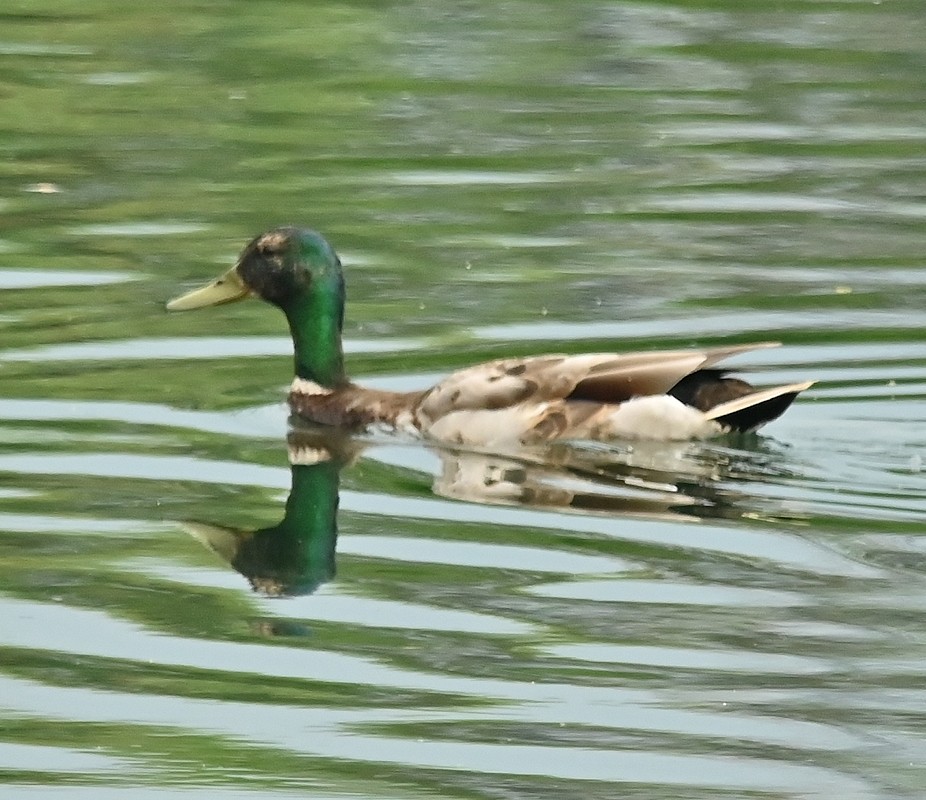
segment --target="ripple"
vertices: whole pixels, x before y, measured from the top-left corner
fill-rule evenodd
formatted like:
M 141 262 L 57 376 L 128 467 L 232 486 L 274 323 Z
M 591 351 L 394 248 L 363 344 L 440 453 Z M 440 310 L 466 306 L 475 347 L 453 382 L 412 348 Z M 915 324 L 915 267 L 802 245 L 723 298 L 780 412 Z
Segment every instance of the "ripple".
M 542 249 L 568 247 L 578 244 L 581 240 L 575 237 L 567 237 L 516 235 L 483 235 L 470 237 L 455 237 L 445 240 L 451 244 L 470 244 L 477 243 L 504 249 Z M 476 274 L 468 277 L 478 280 L 485 279 L 482 275 Z
M 12 772 L 29 772 L 44 773 L 48 772 L 79 773 L 91 773 L 131 769 L 132 765 L 127 759 L 113 757 L 97 753 L 91 753 L 76 749 L 41 745 L 21 744 L 0 741 L 0 770 Z
M 137 85 L 150 82 L 153 77 L 150 73 L 138 72 L 100 72 L 87 75 L 84 77 L 83 82 L 89 85 L 108 86 L 122 86 Z
M 151 521 L 140 521 L 85 517 L 77 517 L 6 513 L 0 512 L 0 529 L 10 531 L 36 533 L 64 533 L 98 536 L 136 534 L 154 535 L 158 532 L 152 529 Z M 164 524 L 158 526 L 163 530 Z
M 63 286 L 88 286 L 114 284 L 138 280 L 142 277 L 133 273 L 113 272 L 103 272 L 8 269 L 0 269 L 0 289 L 18 289 Z
M 343 540 L 339 545 L 339 553 L 388 559 L 412 563 L 435 563 L 476 568 L 511 569 L 531 573 L 597 573 L 623 571 L 631 568 L 630 564 L 618 558 L 603 556 L 589 556 L 548 549 L 500 545 L 487 542 L 457 542 L 419 537 L 411 538 L 391 536 L 363 536 Z
M 9 700 L 3 704 L 15 712 L 24 708 L 50 719 L 81 719 L 87 722 L 114 724 L 132 720 L 133 724 L 212 732 L 257 744 L 323 757 L 380 764 L 402 764 L 420 768 L 460 770 L 503 775 L 527 775 L 587 781 L 609 781 L 764 791 L 806 791 L 807 786 L 823 785 L 844 797 L 868 797 L 866 782 L 830 769 L 749 755 L 717 756 L 648 751 L 641 748 L 504 744 L 496 742 L 440 741 L 416 737 L 417 725 L 426 721 L 447 724 L 473 715 L 448 710 L 424 711 L 335 709 L 258 704 L 57 687 L 49 688 L 24 680 L 0 679 L 0 684 Z M 392 730 L 411 722 L 409 736 L 365 733 L 367 727 L 386 727 Z M 730 714 L 731 726 L 736 728 L 735 716 Z
M 103 224 L 94 224 L 79 226 L 71 229 L 72 233 L 79 235 L 94 236 L 159 236 L 182 235 L 202 232 L 208 229 L 208 225 L 200 223 L 184 222 L 172 220 L 146 221 Z
M 486 636 L 514 636 L 537 635 L 541 627 L 522 622 L 499 615 L 452 609 L 412 602 L 350 596 L 339 592 L 336 586 L 324 586 L 309 597 L 288 597 L 284 609 L 278 598 L 254 597 L 255 605 L 265 615 L 353 626 L 415 631 L 424 630 L 445 633 L 463 633 Z M 122 563 L 125 568 L 135 574 L 142 574 L 186 586 L 237 588 L 238 582 L 231 571 L 225 570 L 205 571 L 179 567 L 175 564 L 159 564 L 150 558 Z M 348 551 L 340 547 L 342 554 Z
M 833 142 L 887 142 L 924 141 L 926 134 L 920 126 L 905 126 L 862 124 L 844 125 L 804 125 L 773 123 L 739 118 L 732 122 L 715 122 L 679 123 L 663 129 L 663 134 L 678 140 L 696 144 L 709 143 L 714 144 L 752 141 L 781 141 L 818 143 L 822 140 Z
M 414 186 L 520 185 L 526 185 L 552 183 L 563 180 L 562 176 L 555 173 L 535 172 L 518 172 L 461 170 L 433 171 L 408 171 L 391 173 L 388 178 L 390 182 L 401 185 Z
M 168 360 L 209 359 L 291 355 L 293 346 L 290 338 L 269 336 L 233 337 L 168 337 L 153 339 L 139 338 L 128 340 L 51 345 L 16 351 L 0 351 L 0 361 L 150 360 L 155 359 Z M 389 353 L 416 350 L 423 346 L 420 341 L 408 339 L 352 339 L 344 341 L 344 351 L 349 354 Z
M 0 55 L 48 56 L 56 56 L 60 55 L 69 56 L 90 56 L 94 54 L 92 49 L 71 45 L 29 43 L 21 42 L 0 42 Z
M 287 431 L 286 412 L 281 404 L 227 412 L 186 411 L 155 404 L 120 402 L 17 399 L 0 399 L 0 420 L 61 421 L 103 421 L 120 422 L 146 426 L 162 426 L 168 428 L 187 429 L 252 438 L 282 438 Z
M 588 661 L 611 664 L 628 664 L 698 671 L 719 671 L 742 672 L 752 674 L 809 675 L 826 673 L 830 669 L 819 660 L 786 654 L 656 646 L 586 643 L 556 645 L 545 648 L 545 652 L 551 657 L 577 661 Z
M 686 342 L 698 337 L 714 337 L 725 332 L 772 332 L 786 330 L 809 330 L 832 331 L 833 317 L 830 311 L 799 311 L 791 310 L 775 312 L 751 310 L 725 313 L 705 313 L 673 319 L 664 317 L 657 320 L 632 320 L 617 322 L 568 323 L 553 321 L 480 326 L 472 329 L 472 335 L 479 339 L 515 341 L 546 341 L 592 339 L 631 339 L 651 337 L 677 337 Z M 840 314 L 840 325 L 846 328 L 895 329 L 926 327 L 926 313 L 911 311 L 902 315 L 889 316 L 880 311 L 861 311 L 843 310 Z
M 286 489 L 290 486 L 288 470 L 230 461 L 209 460 L 182 456 L 139 456 L 119 453 L 99 454 L 27 455 L 0 455 L 0 471 L 40 474 L 65 474 L 101 477 L 115 477 L 167 481 L 187 481 L 211 484 L 259 486 L 270 488 Z
M 123 800 L 127 800 L 127 788 L 123 785 L 112 787 L 95 784 L 85 787 L 71 784 L 66 786 L 32 785 L 4 782 L 3 786 L 18 800 Z M 215 784 L 204 786 L 171 786 L 162 788 L 137 785 L 130 786 L 130 800 L 215 800 L 217 789 Z M 222 800 L 305 800 L 306 793 L 276 789 L 237 789 L 222 785 L 220 790 Z M 312 800 L 346 800 L 350 795 L 322 795 L 313 790 Z
M 720 213 L 822 213 L 847 215 L 883 215 L 904 218 L 919 219 L 926 218 L 926 204 L 882 201 L 863 202 L 842 200 L 837 198 L 779 193 L 735 192 L 702 192 L 688 195 L 677 194 L 661 197 L 651 197 L 640 204 L 637 210 L 644 211 L 701 213 L 715 214 Z
M 713 584 L 702 585 L 681 583 L 670 581 L 630 579 L 614 580 L 585 580 L 543 584 L 530 587 L 530 593 L 544 597 L 598 602 L 695 606 L 708 606 L 744 608 L 779 608 L 807 606 L 808 601 L 796 593 Z

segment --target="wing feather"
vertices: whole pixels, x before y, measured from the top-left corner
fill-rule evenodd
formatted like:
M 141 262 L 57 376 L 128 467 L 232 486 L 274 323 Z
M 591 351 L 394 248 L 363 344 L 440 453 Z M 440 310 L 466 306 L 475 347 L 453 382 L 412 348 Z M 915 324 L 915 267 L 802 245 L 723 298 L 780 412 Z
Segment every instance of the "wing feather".
M 773 346 L 778 343 L 766 342 L 698 350 L 660 351 L 622 354 L 604 353 L 569 356 L 559 354 L 492 361 L 453 373 L 425 394 L 417 408 L 417 414 L 425 426 L 457 411 L 494 410 L 532 403 L 546 403 L 563 400 L 588 401 L 611 404 L 620 403 L 632 397 L 666 393 L 687 374 L 737 354 Z

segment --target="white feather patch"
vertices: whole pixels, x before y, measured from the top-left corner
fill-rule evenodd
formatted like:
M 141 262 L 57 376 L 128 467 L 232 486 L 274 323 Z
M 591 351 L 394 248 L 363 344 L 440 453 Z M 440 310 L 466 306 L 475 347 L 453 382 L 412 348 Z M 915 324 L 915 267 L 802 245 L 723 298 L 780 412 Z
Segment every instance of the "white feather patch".
M 305 466 L 309 466 L 330 460 L 331 456 L 330 452 L 324 448 L 319 448 L 303 445 L 290 446 L 288 455 L 290 463 L 294 465 Z
M 310 396 L 315 395 L 328 395 L 332 393 L 332 390 L 324 387 L 312 381 L 297 377 L 293 381 L 291 387 L 291 393 Z
M 494 446 L 516 444 L 531 430 L 547 410 L 548 404 L 541 403 L 526 406 L 522 405 L 494 410 L 487 409 L 458 411 L 447 414 L 435 421 L 426 431 L 428 435 L 439 440 L 472 446 Z
M 716 435 L 722 431 L 722 426 L 706 418 L 703 412 L 684 404 L 672 396 L 665 394 L 633 398 L 619 405 L 608 418 L 608 435 L 614 438 L 633 438 L 666 441 L 679 441 Z

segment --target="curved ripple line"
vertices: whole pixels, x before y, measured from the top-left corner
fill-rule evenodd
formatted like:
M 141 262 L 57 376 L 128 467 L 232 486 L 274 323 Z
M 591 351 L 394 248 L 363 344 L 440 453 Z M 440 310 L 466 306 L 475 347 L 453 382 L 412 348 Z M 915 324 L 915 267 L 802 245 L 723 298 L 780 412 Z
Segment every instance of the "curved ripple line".
M 708 192 L 648 198 L 635 209 L 641 211 L 700 213 L 798 213 L 837 213 L 842 215 L 885 216 L 918 219 L 926 218 L 926 204 L 882 201 L 866 203 L 819 196 L 782 193 L 743 192 Z
M 698 648 L 592 643 L 555 645 L 546 647 L 545 652 L 552 657 L 570 660 L 614 664 L 630 664 L 656 667 L 705 671 L 746 672 L 750 674 L 801 675 L 814 675 L 826 673 L 830 670 L 822 661 L 806 657 L 780 653 L 752 652 L 740 650 L 713 650 Z
M 74 286 L 91 286 L 113 284 L 139 280 L 142 276 L 136 274 L 112 271 L 64 271 L 54 270 L 0 269 L 0 289 L 17 289 Z
M 270 794 L 267 790 L 230 789 L 227 785 L 212 783 L 205 786 L 173 785 L 164 788 L 144 786 L 134 782 L 129 790 L 125 784 L 112 787 L 94 782 L 85 787 L 71 783 L 65 786 L 24 784 L 4 781 L 2 785 L 9 795 L 17 800 L 110 800 L 215 800 L 219 792 L 222 800 L 306 800 L 305 792 L 289 792 L 274 788 Z M 347 800 L 344 795 L 321 795 L 312 791 L 312 800 Z M 422 794 L 422 798 L 436 796 Z
M 227 412 L 178 410 L 168 406 L 157 404 L 124 402 L 16 399 L 0 399 L 0 419 L 22 421 L 105 421 L 196 430 L 202 432 L 256 438 L 283 438 L 287 431 L 286 417 L 282 404 L 249 408 Z
M 808 600 L 793 592 L 714 584 L 701 584 L 683 583 L 667 580 L 620 579 L 613 580 L 586 580 L 535 585 L 525 590 L 532 594 L 549 598 L 599 602 L 610 602 L 690 606 L 706 606 L 748 608 L 777 608 L 800 607 L 809 605 Z
M 729 711 L 719 717 L 714 711 L 662 707 L 666 698 L 659 692 L 619 687 L 580 686 L 560 683 L 539 683 L 399 669 L 371 658 L 303 647 L 204 640 L 170 635 L 170 647 L 165 647 L 165 636 L 96 610 L 79 609 L 6 597 L 3 604 L 8 611 L 0 633 L 4 646 L 119 660 L 233 674 L 242 678 L 256 676 L 370 686 L 378 691 L 390 688 L 479 700 L 479 707 L 452 714 L 459 719 L 486 718 L 486 702 L 499 704 L 490 714 L 509 721 L 558 725 L 563 723 L 612 729 L 633 729 L 756 742 L 829 751 L 862 746 L 858 738 L 830 725 Z M 210 700 L 205 704 L 215 713 L 220 707 L 235 708 L 242 724 L 257 714 L 282 712 L 279 706 Z M 62 702 L 66 687 L 48 689 L 55 715 L 70 719 L 99 709 L 95 702 L 88 709 Z M 325 710 L 318 712 L 330 719 L 347 719 L 354 723 L 370 723 L 372 708 L 353 711 Z M 444 711 L 387 711 L 392 717 L 399 712 L 409 719 L 446 718 Z M 0 707 L 21 708 L 26 701 L 22 693 L 0 693 Z M 300 725 L 290 727 L 286 745 L 300 750 Z M 137 718 L 118 703 L 114 710 L 120 720 Z M 171 699 L 160 696 L 152 698 L 155 708 Z M 213 730 L 212 722 L 201 727 Z
M 292 341 L 287 337 L 261 336 L 209 337 L 190 337 L 136 338 L 128 340 L 100 341 L 50 345 L 21 350 L 0 351 L 0 361 L 21 362 L 44 361 L 130 360 L 185 360 L 254 357 L 263 356 L 287 356 L 292 354 Z M 423 342 L 410 339 L 345 339 L 343 348 L 347 354 L 366 354 L 416 350 L 423 347 Z
M 309 596 L 286 597 L 285 616 L 287 620 L 298 619 L 329 623 L 347 624 L 358 627 L 464 633 L 487 636 L 519 636 L 538 635 L 542 627 L 502 616 L 405 601 L 363 597 L 339 593 L 336 586 L 328 585 Z M 121 564 L 135 574 L 142 573 L 160 580 L 179 584 L 187 588 L 194 586 L 239 590 L 240 581 L 235 573 L 226 569 L 203 570 L 169 564 L 148 563 L 154 559 L 137 559 Z M 280 615 L 280 599 L 255 595 L 252 599 L 268 617 Z
M 577 574 L 609 573 L 631 570 L 636 566 L 618 557 L 584 555 L 540 548 L 469 541 L 450 541 L 424 537 L 408 537 L 381 535 L 367 535 L 341 540 L 338 545 L 338 553 L 388 559 L 414 563 L 435 563 L 484 569 L 489 568 L 516 569 L 520 572 L 561 573 Z
M 125 758 L 92 753 L 72 748 L 46 745 L 24 744 L 0 741 L 0 770 L 13 772 L 18 771 L 53 772 L 72 773 L 76 772 L 93 773 L 100 771 L 124 771 L 134 766 L 133 762 Z
M 472 329 L 471 334 L 478 339 L 494 341 L 504 340 L 545 341 L 592 339 L 630 339 L 651 336 L 679 336 L 688 341 L 701 336 L 716 337 L 719 331 L 735 331 L 739 333 L 803 329 L 832 330 L 833 318 L 831 311 L 802 311 L 791 309 L 782 312 L 750 310 L 747 315 L 740 311 L 693 315 L 676 319 L 661 318 L 657 320 L 599 321 L 587 323 L 567 323 L 554 321 L 481 326 Z M 900 329 L 926 327 L 926 314 L 911 311 L 903 315 L 889 316 L 880 311 L 856 310 L 841 310 L 840 323 L 844 328 Z
M 385 711 L 273 706 L 216 700 L 144 695 L 66 687 L 47 687 L 26 680 L 0 679 L 5 698 L 3 705 L 12 711 L 52 719 L 82 719 L 86 722 L 180 728 L 200 734 L 205 730 L 249 742 L 322 757 L 356 762 L 400 764 L 432 769 L 590 781 L 624 782 L 762 791 L 797 792 L 806 797 L 807 786 L 825 786 L 826 797 L 865 798 L 877 796 L 865 780 L 830 769 L 753 756 L 717 756 L 681 753 L 647 752 L 639 748 L 628 749 L 424 740 L 411 732 L 407 737 L 363 734 L 364 725 L 395 727 L 400 722 L 445 722 L 485 717 L 484 713 Z

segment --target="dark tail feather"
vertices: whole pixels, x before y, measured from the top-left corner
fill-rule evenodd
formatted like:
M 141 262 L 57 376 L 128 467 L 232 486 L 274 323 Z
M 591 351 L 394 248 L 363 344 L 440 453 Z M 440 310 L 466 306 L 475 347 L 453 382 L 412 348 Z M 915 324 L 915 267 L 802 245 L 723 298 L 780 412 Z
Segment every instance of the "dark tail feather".
M 705 412 L 706 418 L 714 420 L 732 430 L 743 432 L 754 430 L 781 415 L 790 405 L 799 393 L 813 385 L 813 381 L 780 386 L 753 392 L 749 394 L 720 404 Z

